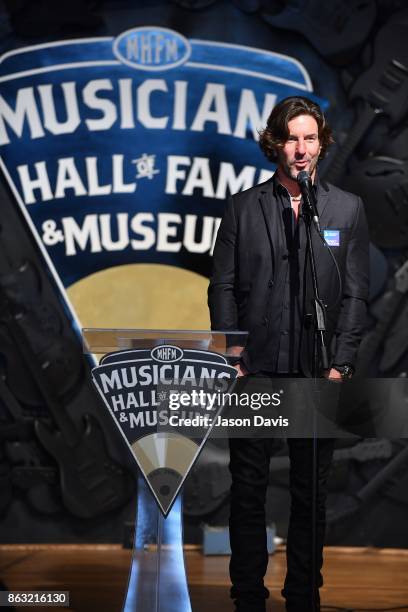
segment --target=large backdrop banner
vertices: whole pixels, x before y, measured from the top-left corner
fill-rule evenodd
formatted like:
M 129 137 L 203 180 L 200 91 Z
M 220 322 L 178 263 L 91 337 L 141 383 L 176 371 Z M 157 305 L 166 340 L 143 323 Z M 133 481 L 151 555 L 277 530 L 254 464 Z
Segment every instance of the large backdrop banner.
M 227 196 L 270 178 L 274 169 L 258 148 L 259 133 L 276 102 L 289 95 L 306 95 L 322 104 L 334 129 L 336 142 L 320 173 L 334 183 L 362 195 L 371 229 L 373 279 L 370 297 L 380 296 L 389 275 L 395 288 L 394 274 L 405 270 L 408 227 L 406 146 L 408 103 L 407 11 L 395 2 L 291 2 L 246 0 L 101 3 L 63 3 L 57 16 L 46 0 L 37 9 L 26 1 L 9 5 L 9 21 L 16 34 L 3 38 L 0 48 L 0 167 L 30 225 L 53 273 L 61 280 L 84 326 L 107 326 L 206 328 L 209 324 L 205 294 L 215 239 Z M 406 370 L 403 341 L 388 351 L 382 370 L 393 374 Z M 399 326 L 394 338 L 404 338 Z
M 175 30 L 151 26 L 131 29 L 118 36 L 61 41 L 15 50 L 4 54 L 0 62 L 2 93 L 0 121 L 0 140 L 3 169 L 14 190 L 19 203 L 27 208 L 39 235 L 66 287 L 99 270 L 134 262 L 175 265 L 208 276 L 212 250 L 226 196 L 270 178 L 273 171 L 257 146 L 258 134 L 276 102 L 287 96 L 306 94 L 322 103 L 314 94 L 310 76 L 299 59 L 270 51 L 216 41 L 188 39 Z

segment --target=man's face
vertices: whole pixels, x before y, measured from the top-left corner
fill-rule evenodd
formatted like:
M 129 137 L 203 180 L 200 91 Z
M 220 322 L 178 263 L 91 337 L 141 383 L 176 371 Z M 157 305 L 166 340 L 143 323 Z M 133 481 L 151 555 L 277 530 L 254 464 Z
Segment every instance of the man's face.
M 296 180 L 297 176 L 300 171 L 308 171 L 313 178 L 315 169 L 317 165 L 321 147 L 318 135 L 318 126 L 316 120 L 310 115 L 304 114 L 295 117 L 288 122 L 288 126 L 289 134 L 288 139 L 282 148 L 277 149 L 278 160 L 278 164 L 284 173 L 290 178 Z

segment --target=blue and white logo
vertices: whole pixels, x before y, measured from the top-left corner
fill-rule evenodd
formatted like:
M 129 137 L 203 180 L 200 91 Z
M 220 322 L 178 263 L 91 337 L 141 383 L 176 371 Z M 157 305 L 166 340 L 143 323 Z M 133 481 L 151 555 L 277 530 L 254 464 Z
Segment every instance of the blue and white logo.
M 326 243 L 330 246 L 340 246 L 340 231 L 338 230 L 324 230 L 324 238 Z
M 227 196 L 269 179 L 274 171 L 258 147 L 259 132 L 275 104 L 288 95 L 307 95 L 326 107 L 326 103 L 314 95 L 310 77 L 299 60 L 278 53 L 227 43 L 185 38 L 177 32 L 153 26 L 132 29 L 115 38 L 109 37 L 60 41 L 9 51 L 0 58 L 0 165 L 45 254 L 49 256 L 66 287 L 98 272 L 128 264 L 155 264 L 180 267 L 208 277 L 211 267 L 211 256 Z
M 113 47 L 113 51 L 118 59 L 128 66 L 147 71 L 159 71 L 172 69 L 186 62 L 191 53 L 191 46 L 187 39 L 178 33 L 166 28 L 148 27 L 142 27 L 126 31 L 119 36 L 115 41 Z

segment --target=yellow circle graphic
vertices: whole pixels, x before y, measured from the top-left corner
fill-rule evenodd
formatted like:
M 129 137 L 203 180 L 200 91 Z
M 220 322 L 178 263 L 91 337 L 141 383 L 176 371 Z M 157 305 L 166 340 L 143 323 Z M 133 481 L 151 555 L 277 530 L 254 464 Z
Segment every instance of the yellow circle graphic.
M 176 267 L 156 264 L 130 264 L 105 269 L 84 278 L 69 287 L 67 291 L 68 296 L 83 327 L 106 328 L 163 329 L 209 329 L 210 325 L 207 303 L 207 295 L 208 279 L 196 273 Z

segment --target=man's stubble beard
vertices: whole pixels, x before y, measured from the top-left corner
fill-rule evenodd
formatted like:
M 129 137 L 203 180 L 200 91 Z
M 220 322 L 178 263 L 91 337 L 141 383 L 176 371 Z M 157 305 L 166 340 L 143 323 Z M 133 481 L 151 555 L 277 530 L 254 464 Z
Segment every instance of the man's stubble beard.
M 284 164 L 279 160 L 278 159 L 279 165 L 279 166 L 288 179 L 296 181 L 299 173 L 300 172 L 304 170 L 296 170 L 296 168 L 286 165 L 288 164 Z M 313 174 L 317 167 L 319 159 L 317 159 L 314 163 L 312 162 L 309 167 L 308 171 L 310 176 L 313 176 Z

